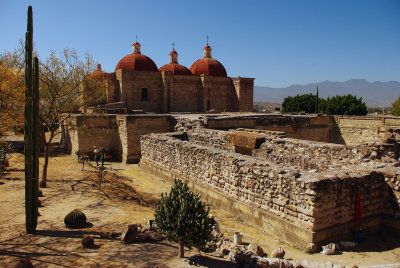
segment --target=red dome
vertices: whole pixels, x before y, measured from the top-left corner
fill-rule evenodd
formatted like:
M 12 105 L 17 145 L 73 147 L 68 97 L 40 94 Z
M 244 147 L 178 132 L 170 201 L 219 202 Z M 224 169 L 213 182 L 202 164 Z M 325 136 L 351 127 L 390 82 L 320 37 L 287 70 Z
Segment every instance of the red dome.
M 101 70 L 101 64 L 97 64 L 97 69 L 91 73 L 87 76 L 87 79 L 98 80 L 108 76 L 108 73 L 105 72 Z
M 144 55 L 137 53 L 133 53 L 128 55 L 121 59 L 117 65 L 115 70 L 124 69 L 128 69 L 136 71 L 157 71 L 157 67 L 155 63 L 148 57 Z
M 159 68 L 159 71 L 169 71 L 176 75 L 192 75 L 191 71 L 184 66 L 176 63 L 169 63 Z
M 190 66 L 190 71 L 195 75 L 200 75 L 205 74 L 213 76 L 227 77 L 227 75 L 226 71 L 224 67 L 221 63 L 216 60 L 212 58 L 202 58 L 193 63 L 191 67 Z
M 96 70 L 94 71 L 87 76 L 88 79 L 100 79 L 107 76 L 108 74 L 105 72 L 100 70 Z

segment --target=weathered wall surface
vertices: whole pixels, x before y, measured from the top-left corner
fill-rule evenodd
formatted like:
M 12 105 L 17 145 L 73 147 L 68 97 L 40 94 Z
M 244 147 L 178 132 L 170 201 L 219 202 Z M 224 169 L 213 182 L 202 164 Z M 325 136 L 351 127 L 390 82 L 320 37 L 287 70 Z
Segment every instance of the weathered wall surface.
M 187 131 L 188 139 L 188 140 L 195 143 L 199 145 L 207 146 L 211 146 L 218 149 L 222 149 L 234 151 L 233 147 L 230 143 L 230 132 L 218 130 L 196 129 L 196 131 L 188 132 Z
M 111 115 L 73 115 L 66 123 L 65 132 L 63 135 L 64 139 L 69 139 L 70 146 L 69 150 L 74 156 L 76 152 L 83 154 L 91 154 L 93 151 L 93 146 L 101 147 L 116 155 L 121 151 L 121 146 L 116 123 L 115 116 Z
M 238 98 L 231 78 L 227 77 L 217 77 L 202 75 L 201 79 L 203 87 L 203 95 L 204 111 L 227 112 L 238 111 Z
M 389 203 L 392 209 L 394 214 L 398 217 L 400 216 L 400 169 L 398 164 L 396 169 L 396 167 L 392 168 L 388 168 L 381 170 L 385 177 L 386 186 L 388 187 L 389 193 Z M 398 226 L 398 230 L 400 233 L 400 226 Z
M 168 112 L 200 112 L 203 110 L 202 103 L 202 87 L 200 78 L 197 76 L 183 76 L 173 75 L 173 82 L 170 89 L 169 100 Z
M 64 132 L 62 134 L 64 144 L 72 155 L 76 153 L 92 155 L 93 150 L 93 146 L 105 148 L 108 153 L 112 154 L 113 160 L 122 161 L 125 163 L 138 163 L 141 155 L 140 144 L 140 136 L 146 134 L 150 133 L 173 132 L 175 121 L 170 115 L 112 115 L 105 114 L 103 115 L 73 115 L 63 127 Z
M 107 104 L 108 103 L 119 102 L 121 99 L 120 93 L 121 94 L 118 80 L 116 78 L 116 73 L 114 72 L 115 73 L 108 74 L 108 79 L 106 87 Z
M 121 101 L 126 102 L 128 110 L 142 110 L 148 112 L 154 112 L 163 113 L 163 85 L 161 76 L 161 72 L 137 71 L 133 71 L 125 69 L 120 69 L 116 71 L 116 78 L 120 84 L 119 88 L 121 89 Z M 142 100 L 141 91 L 142 88 L 148 88 L 148 100 Z
M 254 82 L 254 78 L 243 78 L 239 77 L 237 78 L 232 78 L 233 83 L 235 87 L 236 92 L 238 99 L 238 107 L 237 111 L 242 112 L 252 112 L 253 110 L 253 94 Z
M 265 142 L 261 145 L 260 149 L 253 150 L 253 156 L 257 158 L 269 161 L 278 164 L 283 164 L 298 167 L 307 170 L 312 169 L 323 170 L 328 168 L 328 166 L 335 165 L 337 166 L 358 163 L 366 156 L 362 152 L 353 147 L 342 145 L 329 143 L 315 142 L 303 140 L 299 140 L 290 138 L 281 138 L 267 137 Z
M 353 145 L 362 144 L 370 142 L 382 142 L 385 133 L 389 128 L 400 130 L 400 117 L 381 117 L 377 116 L 372 117 L 364 116 L 335 116 L 336 121 L 339 127 L 341 135 L 345 141 L 346 144 Z
M 250 115 L 248 116 L 236 116 L 207 118 L 206 123 L 206 128 L 221 129 L 248 128 L 264 130 L 286 132 L 287 137 L 299 139 L 333 143 L 344 144 L 344 142 L 341 138 L 339 130 L 333 116 L 299 116 L 277 115 Z
M 116 116 L 119 123 L 119 134 L 122 140 L 123 148 L 122 161 L 125 163 L 138 163 L 141 157 L 140 136 L 151 133 L 158 133 L 169 132 L 173 131 L 174 121 L 169 115 L 139 115 L 131 116 Z
M 179 176 L 201 185 L 213 192 L 207 195 L 218 196 L 220 200 L 225 196 L 249 206 L 241 211 L 247 211 L 246 217 L 254 223 L 263 228 L 281 235 L 285 232 L 284 238 L 302 247 L 310 243 L 349 238 L 354 227 L 354 217 L 355 197 L 357 193 L 361 195 L 365 228 L 378 228 L 382 212 L 392 213 L 387 205 L 388 191 L 382 174 L 370 171 L 357 171 L 356 166 L 345 169 L 340 169 L 330 164 L 325 171 L 312 170 L 308 171 L 302 170 L 298 167 L 284 164 L 278 165 L 269 161 L 242 155 L 196 143 L 207 144 L 198 138 L 193 142 L 183 139 L 174 138 L 172 134 L 151 134 L 142 137 L 141 145 L 142 149 L 142 161 L 147 166 L 152 166 L 164 171 L 166 176 Z

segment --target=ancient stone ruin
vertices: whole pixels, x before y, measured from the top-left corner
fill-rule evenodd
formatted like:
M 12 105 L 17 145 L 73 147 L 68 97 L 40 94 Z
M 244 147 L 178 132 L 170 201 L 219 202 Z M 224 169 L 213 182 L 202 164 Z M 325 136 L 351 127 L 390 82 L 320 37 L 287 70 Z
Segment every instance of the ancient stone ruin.
M 175 115 L 110 115 L 94 116 L 80 115 L 73 117 L 64 132 L 64 141 L 72 153 L 76 151 L 90 153 L 92 147 L 101 143 L 116 154 L 114 158 L 127 163 L 140 161 L 140 165 L 151 172 L 170 179 L 178 178 L 184 180 L 208 202 L 222 207 L 263 230 L 302 248 L 353 238 L 354 232 L 361 228 L 365 232 L 374 232 L 383 227 L 399 233 L 400 175 L 399 161 L 400 151 L 400 120 L 395 118 L 342 117 L 306 115 L 240 115 L 179 114 Z M 356 196 L 360 196 L 362 217 L 355 222 Z

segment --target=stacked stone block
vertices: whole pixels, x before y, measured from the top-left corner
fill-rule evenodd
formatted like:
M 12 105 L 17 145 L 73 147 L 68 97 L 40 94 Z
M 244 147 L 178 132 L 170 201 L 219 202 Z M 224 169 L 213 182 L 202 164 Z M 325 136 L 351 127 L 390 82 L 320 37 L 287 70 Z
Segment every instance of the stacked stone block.
M 194 182 L 205 185 L 219 193 L 279 217 L 289 223 L 306 230 L 313 234 L 312 242 L 327 241 L 346 233 L 338 227 L 347 225 L 353 226 L 356 194 L 361 196 L 363 208 L 364 223 L 366 227 L 377 228 L 380 223 L 379 217 L 383 213 L 392 214 L 388 199 L 389 194 L 382 173 L 365 170 L 360 170 L 350 167 L 346 169 L 341 166 L 328 165 L 326 170 L 303 170 L 300 163 L 285 164 L 277 163 L 231 152 L 218 148 L 199 144 L 195 141 L 175 139 L 171 134 L 152 134 L 141 137 L 142 159 L 170 172 L 173 172 Z M 348 153 L 347 157 L 351 158 L 356 152 L 343 145 L 340 151 Z M 296 148 L 298 155 L 304 154 Z M 315 148 L 310 150 L 315 153 Z

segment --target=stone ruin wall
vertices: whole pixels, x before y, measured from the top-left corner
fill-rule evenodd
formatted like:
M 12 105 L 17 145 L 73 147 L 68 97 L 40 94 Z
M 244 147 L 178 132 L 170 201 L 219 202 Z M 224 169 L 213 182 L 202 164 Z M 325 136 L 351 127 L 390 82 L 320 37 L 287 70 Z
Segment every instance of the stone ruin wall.
M 364 223 L 366 227 L 377 228 L 380 224 L 380 217 L 381 213 L 394 214 L 389 201 L 390 192 L 398 192 L 398 187 L 388 188 L 383 173 L 357 169 L 356 166 L 328 165 L 325 171 L 311 170 L 304 170 L 301 165 L 300 156 L 304 154 L 300 148 L 290 157 L 294 161 L 290 163 L 275 163 L 274 161 L 242 155 L 224 150 L 226 146 L 226 139 L 215 149 L 215 142 L 211 138 L 207 147 L 207 139 L 199 138 L 202 134 L 188 134 L 189 141 L 180 137 L 174 138 L 174 134 L 147 135 L 142 137 L 141 143 L 142 149 L 142 159 L 151 164 L 213 189 L 221 194 L 277 216 L 289 223 L 309 231 L 312 237 L 302 239 L 314 243 L 325 241 L 331 241 L 350 234 L 349 227 L 354 225 L 355 194 L 359 193 L 362 199 Z M 343 145 L 336 156 L 346 152 L 350 159 L 355 152 Z M 321 152 L 333 148 L 326 148 L 324 143 L 310 150 L 315 153 L 316 149 Z M 396 184 L 400 179 L 400 173 L 389 172 Z M 214 137 L 219 136 L 224 137 L 224 131 L 212 131 L 209 135 Z M 287 139 L 288 144 L 292 146 L 294 141 Z M 305 245 L 300 242 L 291 240 L 301 246 Z M 262 223 L 263 227 L 268 229 L 268 224 Z M 347 230 L 342 229 L 347 226 Z
M 383 147 L 374 143 L 372 144 L 362 144 L 354 146 L 308 141 L 289 138 L 271 137 L 267 137 L 265 142 L 261 145 L 260 149 L 253 150 L 253 156 L 262 159 L 276 163 L 300 166 L 304 169 L 311 170 L 309 169 L 326 170 L 330 165 L 339 166 L 356 165 L 362 162 L 369 162 L 373 160 L 385 158 L 390 151 Z
M 192 141 L 199 145 L 207 146 L 211 146 L 217 149 L 228 150 L 234 152 L 234 148 L 233 147 L 230 143 L 230 133 L 226 131 L 207 129 L 196 129 L 195 131 L 187 132 L 188 140 Z
M 286 136 L 291 138 L 309 140 L 321 142 L 344 144 L 344 140 L 341 138 L 339 130 L 333 116 L 320 115 L 316 116 L 310 115 L 305 116 L 301 115 L 258 115 L 228 116 L 221 116 L 209 117 L 205 119 L 205 127 L 213 129 L 225 129 L 223 130 L 242 128 L 284 132 Z
M 339 165 L 349 161 L 348 159 L 353 159 L 350 161 L 359 161 L 360 157 L 357 153 L 358 151 L 352 147 L 328 143 L 317 142 L 287 138 L 279 138 L 267 137 L 265 142 L 261 145 L 260 149 L 255 149 L 252 156 L 262 159 L 273 162 L 277 164 L 282 164 L 300 167 L 305 170 L 315 169 L 318 170 L 323 170 L 327 168 L 331 165 Z
M 122 147 L 123 151 L 122 156 L 122 162 L 127 163 L 139 163 L 141 156 L 140 137 L 145 134 L 154 133 L 171 132 L 173 129 L 173 122 L 172 118 L 168 115 L 137 115 L 135 116 L 117 116 L 117 118 L 119 129 L 119 135 L 122 142 Z
M 385 134 L 392 128 L 400 141 L 400 117 L 394 117 L 343 116 L 311 115 L 274 115 L 252 114 L 250 115 L 243 115 L 237 116 L 231 115 L 209 116 L 203 120 L 206 128 L 227 130 L 240 128 L 255 129 L 273 131 L 282 131 L 290 138 L 322 142 L 351 145 L 355 145 L 368 144 L 376 147 L 385 140 Z
M 138 163 L 141 155 L 140 144 L 140 136 L 145 134 L 152 133 L 169 132 L 173 130 L 174 120 L 168 115 L 112 115 L 105 114 L 101 115 L 73 115 L 62 127 L 62 141 L 66 149 L 75 157 L 77 151 L 80 154 L 86 154 L 93 157 L 93 146 L 101 147 L 106 149 L 107 153 L 111 154 L 113 161 L 121 161 L 125 163 Z
M 232 133 L 239 131 L 263 134 L 265 135 L 265 140 L 261 145 L 259 149 L 252 149 L 252 156 L 261 160 L 280 165 L 297 168 L 302 171 L 323 172 L 334 172 L 337 167 L 350 170 L 354 169 L 369 172 L 377 170 L 383 174 L 387 185 L 383 187 L 389 187 L 393 197 L 392 204 L 399 212 L 400 202 L 400 166 L 400 161 L 397 161 L 399 148 L 393 146 L 397 150 L 397 154 L 393 154 L 384 146 L 374 143 L 353 145 L 355 146 L 309 141 L 289 138 L 285 138 L 285 134 L 281 132 L 249 129 L 238 129 L 229 131 L 213 130 L 197 128 L 188 133 L 188 140 L 204 146 L 209 146 L 223 150 L 227 150 L 231 152 L 235 151 L 234 147 L 230 142 L 230 137 Z
M 385 154 L 386 147 L 378 141 L 355 145 L 330 144 L 290 138 L 306 136 L 323 129 L 318 137 L 311 136 L 304 138 L 317 140 L 325 137 L 325 142 L 332 142 L 339 139 L 333 135 L 338 128 L 326 117 L 306 117 L 265 116 L 177 115 L 173 117 L 166 115 L 143 115 L 139 116 L 113 115 L 74 115 L 62 126 L 64 143 L 73 156 L 77 150 L 82 153 L 92 153 L 94 145 L 106 148 L 114 152 L 115 160 L 126 162 L 137 162 L 141 156 L 146 161 L 165 170 L 173 172 L 184 178 L 188 178 L 238 202 L 249 205 L 248 214 L 255 218 L 252 211 L 253 207 L 268 214 L 263 216 L 264 223 L 254 222 L 266 230 L 274 230 L 278 235 L 284 227 L 287 234 L 285 239 L 303 247 L 306 241 L 316 243 L 345 235 L 347 231 L 339 226 L 353 226 L 355 194 L 360 193 L 363 204 L 364 225 L 378 227 L 381 213 L 392 215 L 399 212 L 400 198 L 400 169 L 393 164 L 393 157 Z M 249 127 L 254 129 L 248 131 L 258 132 L 265 135 L 265 142 L 257 149 L 252 149 L 252 157 L 235 153 L 235 148 L 230 142 L 231 131 L 209 129 L 217 126 L 225 130 L 241 127 Z M 177 133 L 169 134 L 154 134 L 143 137 L 140 146 L 139 142 L 141 135 L 151 133 L 174 131 L 186 131 L 186 136 Z M 277 225 L 267 221 L 274 217 L 284 220 Z M 386 223 L 400 231 L 399 225 L 391 221 Z M 341 121 L 340 131 L 351 126 Z M 284 135 L 276 130 L 287 131 Z M 373 137 L 382 137 L 376 132 Z M 299 231 L 297 226 L 306 232 Z
M 113 152 L 116 155 L 120 155 L 122 148 L 120 142 L 115 116 L 108 116 L 88 115 L 84 116 L 80 115 L 72 115 L 64 125 L 62 134 L 64 145 L 73 156 L 76 156 L 76 152 L 83 154 L 91 154 L 93 151 L 93 146 L 101 147 Z
M 400 135 L 400 117 L 387 117 L 377 116 L 373 117 L 363 116 L 335 116 L 335 119 L 340 130 L 340 134 L 348 145 L 356 145 L 368 143 L 380 143 L 384 140 L 384 135 L 388 129 L 392 129 Z

